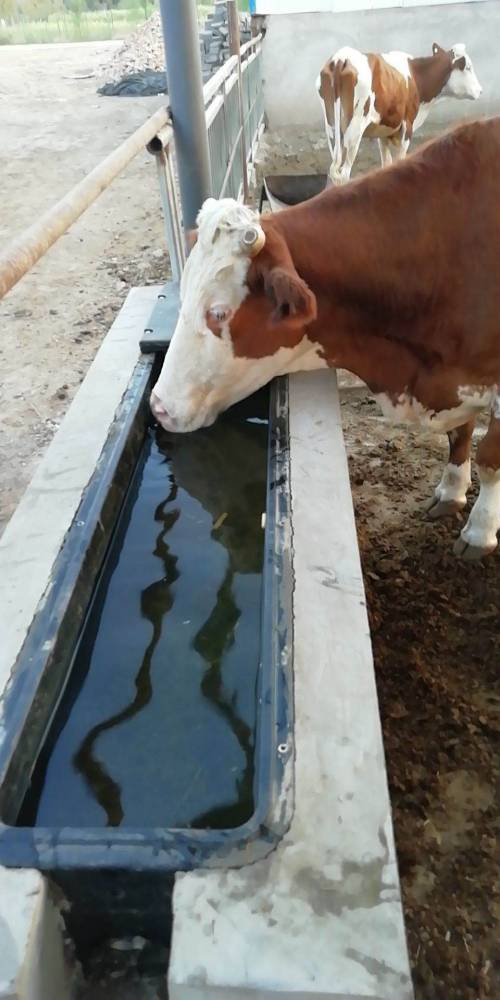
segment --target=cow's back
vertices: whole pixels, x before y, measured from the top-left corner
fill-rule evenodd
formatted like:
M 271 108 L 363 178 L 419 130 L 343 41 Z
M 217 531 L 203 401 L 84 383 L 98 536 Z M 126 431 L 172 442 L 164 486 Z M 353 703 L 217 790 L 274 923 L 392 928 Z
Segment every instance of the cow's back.
M 379 120 L 370 124 L 364 134 L 369 137 L 381 137 L 394 135 L 404 125 L 407 133 L 411 135 L 411 130 L 419 108 L 419 100 L 418 91 L 411 72 L 409 56 L 402 52 L 393 52 L 385 54 L 368 53 L 366 57 L 369 64 L 372 76 L 373 106 Z
M 388 170 L 377 171 L 339 189 L 330 189 L 304 205 L 275 217 L 294 250 L 294 259 L 300 274 L 315 290 L 322 290 L 331 301 L 333 309 L 354 311 L 362 328 L 375 336 L 416 342 L 448 364 L 468 348 L 473 337 L 477 355 L 500 355 L 500 181 L 497 173 L 500 154 L 500 117 L 466 125 L 436 140 Z

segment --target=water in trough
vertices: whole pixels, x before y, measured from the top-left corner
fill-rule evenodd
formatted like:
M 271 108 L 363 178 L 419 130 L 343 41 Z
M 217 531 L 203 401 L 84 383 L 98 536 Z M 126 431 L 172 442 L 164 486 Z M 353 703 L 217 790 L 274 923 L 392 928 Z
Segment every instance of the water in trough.
M 242 825 L 252 814 L 257 681 L 260 650 L 261 589 L 264 534 L 260 523 L 266 500 L 269 393 L 262 392 L 234 408 L 212 428 L 177 438 L 157 428 L 150 428 L 73 661 L 69 681 L 38 762 L 17 824 L 47 827 L 168 827 L 225 828 Z

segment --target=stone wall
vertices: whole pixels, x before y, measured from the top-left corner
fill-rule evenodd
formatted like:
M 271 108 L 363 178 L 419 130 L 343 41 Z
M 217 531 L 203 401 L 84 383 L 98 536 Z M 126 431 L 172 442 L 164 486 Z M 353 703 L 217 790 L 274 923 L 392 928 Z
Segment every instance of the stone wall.
M 229 32 L 226 0 L 215 0 L 213 13 L 208 16 L 200 33 L 200 49 L 202 62 L 203 82 L 207 81 L 210 77 L 229 57 Z M 241 14 L 240 21 L 241 45 L 251 39 L 251 30 L 250 15 Z

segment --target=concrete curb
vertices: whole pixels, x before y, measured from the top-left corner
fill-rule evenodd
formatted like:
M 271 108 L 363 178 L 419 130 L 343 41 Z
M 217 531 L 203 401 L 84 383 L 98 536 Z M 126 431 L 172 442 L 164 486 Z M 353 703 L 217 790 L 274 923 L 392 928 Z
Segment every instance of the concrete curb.
M 0 541 L 0 741 L 2 737 L 2 704 L 12 671 L 38 606 L 50 588 L 52 568 L 67 531 L 73 520 L 139 356 L 139 341 L 161 286 L 149 286 L 132 290 L 101 346 L 67 414 L 48 448 Z M 71 995 L 70 981 L 65 969 L 62 917 L 50 897 L 47 883 L 38 871 L 0 869 L 0 1000 L 67 1000 Z
M 62 920 L 59 912 L 48 896 L 47 886 L 40 873 L 32 870 L 16 871 L 0 869 L 0 1000 L 64 1000 L 71 995 L 70 977 L 65 963 Z

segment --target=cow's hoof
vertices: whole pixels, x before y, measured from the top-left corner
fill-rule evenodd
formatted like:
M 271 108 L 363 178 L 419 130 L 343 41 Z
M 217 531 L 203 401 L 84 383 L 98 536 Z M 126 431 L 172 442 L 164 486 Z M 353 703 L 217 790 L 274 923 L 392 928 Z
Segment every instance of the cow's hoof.
M 433 520 L 454 515 L 463 511 L 466 502 L 451 500 L 442 500 L 437 496 L 433 496 L 424 506 L 424 510 L 428 518 Z
M 453 550 L 455 555 L 459 558 L 465 561 L 470 562 L 478 561 L 484 557 L 489 555 L 496 549 L 496 544 L 484 546 L 471 545 L 460 536 L 454 544 Z

